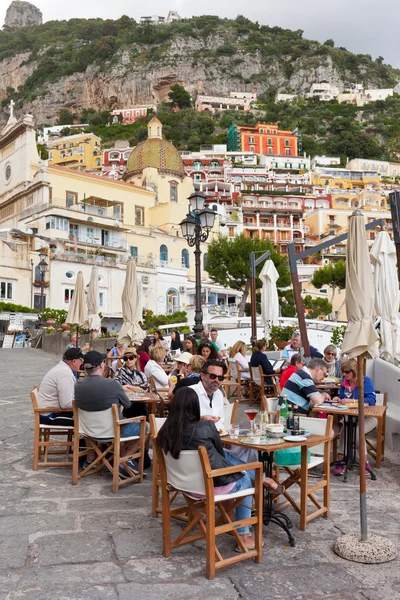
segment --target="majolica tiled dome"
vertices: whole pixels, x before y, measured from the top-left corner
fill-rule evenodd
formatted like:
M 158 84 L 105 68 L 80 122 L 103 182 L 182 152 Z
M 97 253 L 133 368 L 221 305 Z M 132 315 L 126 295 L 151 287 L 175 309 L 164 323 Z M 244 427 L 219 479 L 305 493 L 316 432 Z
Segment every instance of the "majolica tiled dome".
M 179 153 L 175 147 L 169 142 L 162 138 L 162 123 L 155 117 L 148 123 L 148 139 L 138 144 L 129 157 L 127 164 L 127 175 L 131 172 L 139 172 L 148 167 L 153 167 L 162 171 L 172 171 L 183 176 L 185 175 L 183 162 Z

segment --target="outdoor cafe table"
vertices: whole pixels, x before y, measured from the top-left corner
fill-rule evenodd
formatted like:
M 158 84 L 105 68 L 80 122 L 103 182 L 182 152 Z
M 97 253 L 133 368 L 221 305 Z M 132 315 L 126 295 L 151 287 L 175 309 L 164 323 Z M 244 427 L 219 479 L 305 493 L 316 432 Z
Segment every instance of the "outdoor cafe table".
M 160 396 L 155 393 L 151 392 L 140 393 L 136 392 L 127 392 L 127 395 L 131 403 L 146 403 L 148 407 L 148 413 L 156 415 L 158 413 L 158 417 L 164 417 L 165 404 L 169 404 L 169 400 L 165 398 L 161 395 Z
M 344 463 L 345 467 L 343 473 L 343 481 L 347 482 L 348 471 L 353 469 L 356 464 L 356 438 L 358 418 L 358 407 L 348 407 L 344 405 L 338 407 L 334 405 L 330 406 L 324 404 L 323 407 L 317 406 L 311 410 L 317 413 L 322 412 L 334 415 L 342 415 L 345 417 L 344 422 L 345 426 L 344 435 L 345 433 L 344 446 L 344 456 L 343 461 L 338 462 Z M 364 417 L 370 417 L 378 419 L 383 419 L 387 406 L 373 406 L 366 404 L 364 406 Z M 372 480 L 376 480 L 376 476 L 374 472 L 368 468 Z
M 312 434 L 303 441 L 277 443 L 264 445 L 252 443 L 243 443 L 236 439 L 232 439 L 228 436 L 221 437 L 222 444 L 226 446 L 231 445 L 239 446 L 243 448 L 251 448 L 255 450 L 259 453 L 259 460 L 264 464 L 264 472 L 268 477 L 272 478 L 273 472 L 273 452 L 292 447 L 301 447 L 301 460 L 300 469 L 301 473 L 300 482 L 300 510 L 301 514 L 307 513 L 307 496 L 306 492 L 308 477 L 308 450 L 313 447 L 325 442 L 329 439 L 329 436 L 317 435 Z M 264 486 L 264 491 L 265 497 L 263 519 L 264 525 L 268 525 L 271 522 L 276 524 L 282 528 L 286 533 L 288 537 L 290 546 L 295 546 L 295 540 L 290 530 L 292 527 L 292 523 L 288 516 L 281 512 L 273 511 L 273 496 Z

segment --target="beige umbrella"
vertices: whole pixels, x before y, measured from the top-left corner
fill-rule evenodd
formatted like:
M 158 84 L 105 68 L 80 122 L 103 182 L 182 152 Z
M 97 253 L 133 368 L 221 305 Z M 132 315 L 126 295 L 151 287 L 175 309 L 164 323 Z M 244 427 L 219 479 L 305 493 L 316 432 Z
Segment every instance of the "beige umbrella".
M 143 341 L 145 334 L 139 324 L 142 318 L 142 312 L 140 291 L 136 273 L 136 260 L 130 259 L 127 264 L 125 283 L 121 299 L 122 305 L 123 323 L 118 337 L 118 341 L 126 345 L 139 344 Z
M 278 325 L 279 321 L 279 301 L 276 283 L 279 278 L 279 274 L 272 260 L 267 260 L 264 264 L 259 276 L 262 282 L 261 301 L 261 314 L 264 327 L 265 336 L 267 341 L 269 340 L 269 332 L 272 325 Z
M 83 273 L 79 270 L 77 277 L 74 293 L 70 302 L 70 306 L 67 314 L 66 323 L 73 326 L 76 326 L 77 332 L 76 341 L 76 345 L 79 346 L 78 336 L 79 338 L 79 328 L 88 328 L 87 308 L 86 310 L 85 291 Z
M 361 535 L 353 534 L 343 536 L 337 540 L 334 546 L 335 552 L 344 558 L 359 562 L 385 562 L 376 560 L 377 547 L 381 548 L 385 540 L 379 536 L 373 536 L 368 541 L 366 504 L 365 441 L 364 412 L 364 373 L 363 364 L 364 358 L 373 358 L 378 356 L 378 335 L 373 326 L 374 312 L 374 291 L 373 278 L 365 230 L 364 218 L 360 210 L 355 210 L 351 216 L 349 226 L 346 256 L 347 261 L 346 276 L 346 305 L 348 324 L 342 346 L 342 352 L 357 360 L 358 396 L 358 415 L 360 474 L 360 513 Z
M 90 337 L 89 346 L 91 351 L 93 348 L 93 342 L 94 332 L 100 330 L 101 326 L 101 320 L 99 314 L 99 295 L 98 282 L 99 278 L 98 273 L 98 268 L 93 266 L 89 285 L 87 291 L 87 302 L 88 320 L 90 332 Z

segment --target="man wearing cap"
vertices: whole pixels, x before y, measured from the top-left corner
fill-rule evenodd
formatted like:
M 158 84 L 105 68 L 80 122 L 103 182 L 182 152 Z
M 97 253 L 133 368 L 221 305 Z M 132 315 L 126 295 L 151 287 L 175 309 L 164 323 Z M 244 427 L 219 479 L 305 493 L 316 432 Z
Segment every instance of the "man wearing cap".
M 37 394 L 37 402 L 39 408 L 51 408 L 72 409 L 72 403 L 74 396 L 74 387 L 76 380 L 76 374 L 82 365 L 83 355 L 79 348 L 69 348 L 64 352 L 63 359 L 45 375 L 39 386 L 39 390 Z M 71 413 L 61 413 L 53 412 L 46 415 L 41 415 L 40 420 L 42 424 L 48 425 L 73 426 L 73 415 L 71 410 Z
M 117 404 L 121 412 L 121 404 L 124 409 L 129 409 L 131 405 L 130 401 L 120 383 L 114 379 L 106 378 L 103 377 L 104 365 L 104 361 L 107 356 L 96 351 L 90 351 L 84 355 L 84 367 L 87 377 L 75 383 L 75 401 L 78 408 L 90 412 L 95 412 L 109 409 L 113 404 Z M 140 422 L 132 422 L 121 426 L 121 437 L 127 437 L 138 436 L 140 432 Z M 127 443 L 121 443 L 121 455 L 124 456 L 135 452 L 139 446 L 139 440 L 135 440 Z M 128 461 L 127 465 L 137 473 L 137 464 L 133 461 Z M 149 427 L 146 423 L 146 433 Z

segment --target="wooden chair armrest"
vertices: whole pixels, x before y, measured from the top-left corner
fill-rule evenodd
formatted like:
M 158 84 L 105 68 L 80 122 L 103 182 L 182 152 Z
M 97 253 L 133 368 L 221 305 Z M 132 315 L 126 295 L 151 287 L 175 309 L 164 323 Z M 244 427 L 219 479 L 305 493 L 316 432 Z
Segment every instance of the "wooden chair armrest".
M 133 422 L 147 421 L 145 416 L 136 416 L 138 417 L 133 417 L 125 419 L 119 419 L 116 421 L 117 425 L 121 425 Z
M 257 470 L 263 470 L 263 464 L 257 461 L 257 462 L 248 463 L 244 463 L 239 465 L 212 470 L 206 473 L 209 479 L 228 474 L 232 474 L 237 473 L 242 471 Z
M 36 413 L 49 413 L 53 412 L 62 413 L 71 413 L 73 409 L 72 410 L 72 405 L 71 408 L 63 409 L 59 407 L 35 408 L 33 408 L 33 412 Z

